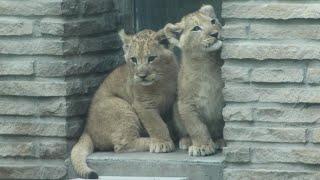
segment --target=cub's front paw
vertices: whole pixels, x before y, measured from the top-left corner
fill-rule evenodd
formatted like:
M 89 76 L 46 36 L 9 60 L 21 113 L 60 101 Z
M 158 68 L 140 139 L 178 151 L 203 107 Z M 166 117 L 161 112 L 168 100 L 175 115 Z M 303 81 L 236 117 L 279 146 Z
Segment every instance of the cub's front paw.
M 150 145 L 150 152 L 153 153 L 164 153 L 173 151 L 175 148 L 175 147 L 172 141 L 165 141 L 157 140 L 153 140 Z
M 189 147 L 188 151 L 190 156 L 206 156 L 210 155 L 215 154 L 216 150 L 215 144 L 213 143 L 208 143 L 210 144 L 199 145 L 195 145 L 189 146 Z

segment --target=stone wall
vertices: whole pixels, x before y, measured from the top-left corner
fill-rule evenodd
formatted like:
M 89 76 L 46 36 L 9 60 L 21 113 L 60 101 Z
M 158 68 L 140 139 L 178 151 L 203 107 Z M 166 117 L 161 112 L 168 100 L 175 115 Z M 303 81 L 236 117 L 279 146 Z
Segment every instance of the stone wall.
M 228 180 L 243 179 L 297 179 L 319 179 L 320 149 L 320 44 L 320 2 L 299 0 L 293 1 L 265 1 L 223 0 L 222 15 L 226 23 L 224 27 L 223 37 L 225 38 L 224 45 L 221 56 L 225 61 L 222 71 L 225 82 L 224 96 L 227 103 L 223 113 L 226 123 L 224 134 L 229 146 L 223 150 L 227 164 L 224 174 L 224 179 Z
M 122 62 L 120 47 L 121 45 L 116 34 L 118 22 L 118 14 L 111 0 L 25 0 L 21 1 L 5 0 L 0 0 L 0 179 L 58 179 L 65 178 L 67 171 L 65 163 L 73 138 L 79 135 L 92 94 L 107 73 L 118 64 Z

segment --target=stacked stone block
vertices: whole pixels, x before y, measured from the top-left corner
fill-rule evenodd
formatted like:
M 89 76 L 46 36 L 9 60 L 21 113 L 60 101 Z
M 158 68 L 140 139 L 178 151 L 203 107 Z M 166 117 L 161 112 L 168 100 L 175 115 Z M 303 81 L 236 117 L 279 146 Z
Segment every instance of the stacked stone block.
M 22 1 L 8 0 L 0 0 L 0 179 L 64 179 L 67 175 L 67 167 L 64 161 L 68 156 L 73 139 L 78 136 L 81 131 L 87 110 L 93 93 L 108 72 L 122 62 L 121 51 L 121 45 L 116 33 L 118 24 L 118 11 L 114 9 L 113 0 L 26 0 Z
M 222 69 L 222 74 L 225 81 L 224 95 L 226 103 L 223 113 L 226 124 L 224 131 L 224 136 L 227 141 L 228 147 L 224 149 L 225 160 L 227 165 L 224 171 L 224 179 L 228 180 L 243 179 L 319 179 L 320 175 L 319 169 L 320 159 L 320 76 L 320 26 L 319 22 L 320 16 L 320 2 L 299 0 L 293 1 L 265 1 L 223 0 L 222 15 L 225 21 L 223 36 L 225 40 L 221 56 L 226 61 Z

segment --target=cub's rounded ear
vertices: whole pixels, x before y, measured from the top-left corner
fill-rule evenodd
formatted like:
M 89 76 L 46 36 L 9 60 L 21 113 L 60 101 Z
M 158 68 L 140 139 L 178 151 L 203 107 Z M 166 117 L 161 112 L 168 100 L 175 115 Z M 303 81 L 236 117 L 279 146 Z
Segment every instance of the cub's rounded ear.
M 169 48 L 170 47 L 170 43 L 168 39 L 165 34 L 164 29 L 159 30 L 156 34 L 156 37 L 155 38 L 159 43 L 160 44 L 164 46 L 165 48 Z
M 199 12 L 209 17 L 213 18 L 217 18 L 215 12 L 214 8 L 212 7 L 214 6 L 208 5 L 202 5 L 202 6 L 199 10 Z
M 118 34 L 120 38 L 123 43 L 123 48 L 125 51 L 128 47 L 132 37 L 130 36 L 132 35 L 127 35 L 124 30 L 125 29 L 121 29 L 118 33 Z
M 173 24 L 169 23 L 164 27 L 164 31 L 165 35 L 170 43 L 178 47 L 180 47 L 179 44 L 179 40 L 181 35 L 183 31 L 182 24 L 180 23 Z

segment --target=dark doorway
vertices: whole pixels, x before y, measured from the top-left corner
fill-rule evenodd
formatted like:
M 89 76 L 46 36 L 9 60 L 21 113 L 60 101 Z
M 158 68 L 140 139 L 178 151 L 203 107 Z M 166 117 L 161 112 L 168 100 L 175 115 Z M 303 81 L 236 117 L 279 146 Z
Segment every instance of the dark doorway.
M 163 27 L 169 22 L 173 23 L 178 21 L 185 15 L 189 13 L 197 10 L 204 4 L 210 4 L 214 6 L 217 14 L 220 19 L 221 6 L 222 0 L 118 0 L 118 5 L 121 12 L 124 17 L 123 22 L 125 30 L 132 33 L 137 32 L 141 30 L 146 29 L 158 30 Z

